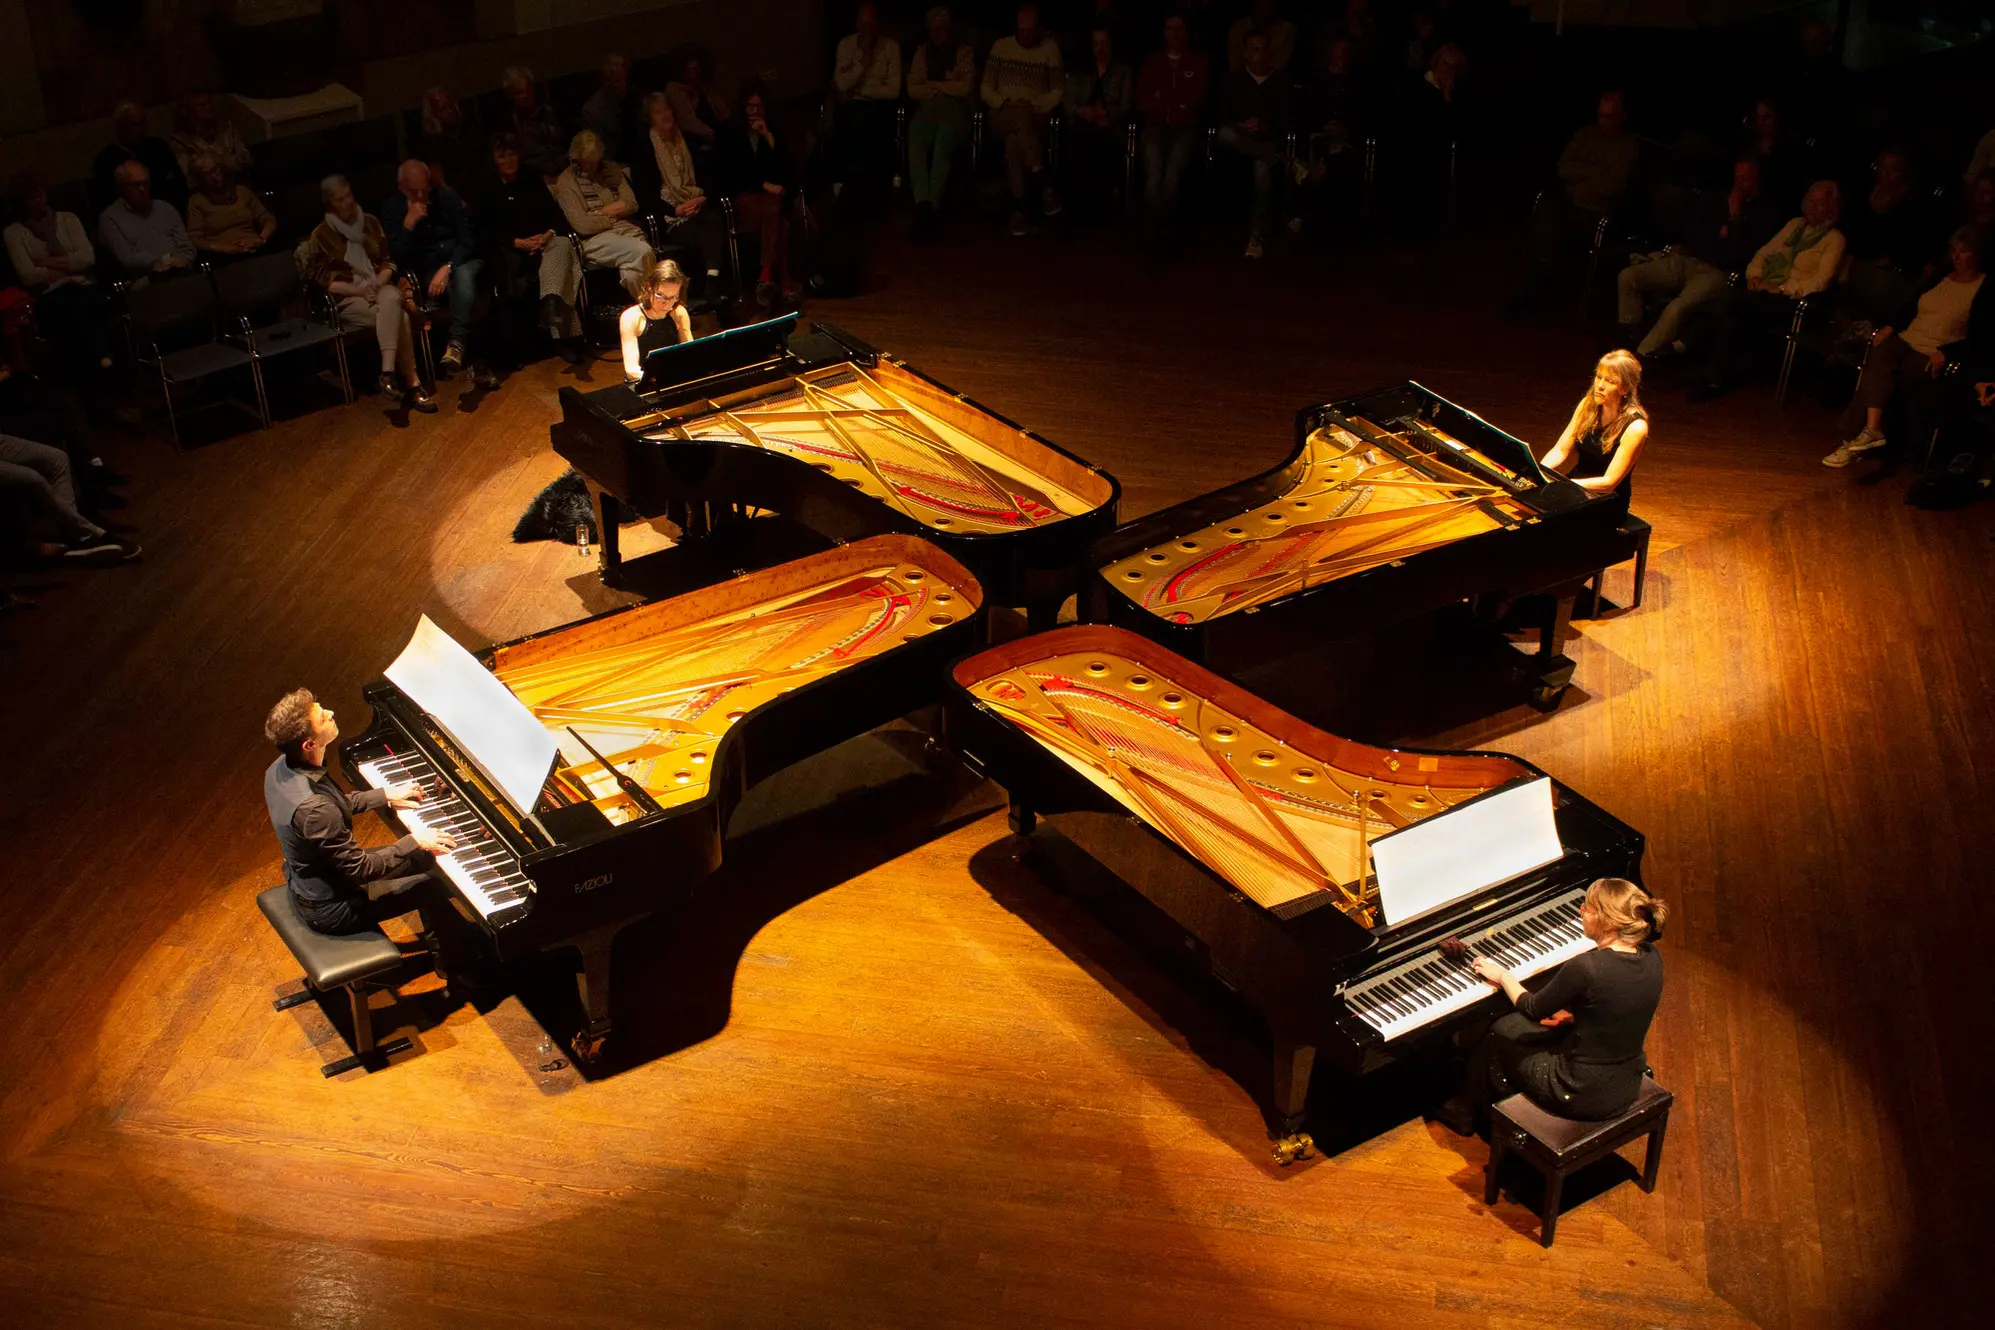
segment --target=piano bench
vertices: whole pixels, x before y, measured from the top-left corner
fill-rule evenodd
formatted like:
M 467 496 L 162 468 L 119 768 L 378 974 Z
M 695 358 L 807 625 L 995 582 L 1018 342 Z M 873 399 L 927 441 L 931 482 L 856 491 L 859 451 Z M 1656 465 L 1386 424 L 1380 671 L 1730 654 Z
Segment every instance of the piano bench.
M 1645 1074 L 1635 1102 L 1623 1115 L 1599 1122 L 1565 1119 L 1551 1113 L 1517 1093 L 1492 1106 L 1489 1162 L 1486 1167 L 1484 1204 L 1495 1205 L 1499 1195 L 1499 1171 L 1504 1161 L 1513 1154 L 1538 1171 L 1546 1179 L 1540 1213 L 1542 1247 L 1553 1245 L 1563 1184 L 1568 1176 L 1612 1153 L 1638 1137 L 1647 1136 L 1647 1151 L 1639 1184 L 1644 1192 L 1652 1192 L 1657 1179 L 1672 1096 Z
M 1628 609 L 1638 609 L 1642 603 L 1652 526 L 1645 520 L 1631 513 L 1624 518 L 1619 528 L 1620 534 L 1634 541 L 1634 589 Z M 1607 568 L 1600 568 L 1590 579 L 1591 615 L 1598 616 Z
M 321 1072 L 328 1079 L 360 1066 L 378 1066 L 389 1056 L 411 1047 L 408 1039 L 398 1039 L 379 1046 L 375 1045 L 366 983 L 396 969 L 406 957 L 399 947 L 378 926 L 347 934 L 334 935 L 317 932 L 296 910 L 287 886 L 280 885 L 258 894 L 257 905 L 304 970 L 305 989 L 274 1001 L 274 1010 L 286 1010 L 311 999 L 314 994 L 344 987 L 349 995 L 353 1025 L 352 1055 L 327 1063 Z

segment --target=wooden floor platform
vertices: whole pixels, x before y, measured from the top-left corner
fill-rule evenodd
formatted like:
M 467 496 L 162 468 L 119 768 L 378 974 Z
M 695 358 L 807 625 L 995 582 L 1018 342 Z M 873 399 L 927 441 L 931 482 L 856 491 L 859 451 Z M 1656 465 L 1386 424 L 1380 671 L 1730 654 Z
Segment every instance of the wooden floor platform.
M 376 1023 L 414 1035 L 417 1051 L 385 1072 L 320 1079 L 340 1037 L 320 1005 L 270 1010 L 296 973 L 252 901 L 278 874 L 259 789 L 262 711 L 286 687 L 309 685 L 358 732 L 360 697 L 424 611 L 467 640 L 502 640 L 616 604 L 571 547 L 507 543 L 518 512 L 561 469 L 545 439 L 565 370 L 551 363 L 402 428 L 366 401 L 172 457 L 161 444 L 125 447 L 143 564 L 41 579 L 40 608 L 0 625 L 0 847 L 0 1305 L 24 1325 L 1363 1326 L 1936 1325 L 1968 1321 L 1969 1256 L 1990 1224 L 1986 970 L 1995 843 L 1995 601 L 1989 508 L 1929 515 L 1816 463 L 1835 440 L 1827 413 L 1756 390 L 1695 410 L 1662 391 L 1634 505 L 1656 528 L 1644 608 L 1578 626 L 1578 686 L 1553 716 L 1515 708 L 1421 740 L 1518 752 L 1649 834 L 1648 881 L 1678 908 L 1651 1058 L 1678 1103 L 1657 1193 L 1621 1186 L 1568 1211 L 1548 1252 L 1524 1204 L 1481 1205 L 1482 1145 L 1403 1117 L 1332 1157 L 1275 1169 L 1252 1097 L 1227 1070 L 1254 1065 L 1253 1034 L 1019 862 L 990 788 L 921 779 L 891 735 L 859 743 L 879 788 L 837 810 L 748 836 L 718 892 L 647 932 L 626 996 L 642 1056 L 613 1076 L 583 1081 L 519 995 L 450 1010 L 419 980 Z M 1487 290 L 1449 291 L 1453 252 L 1337 255 L 1254 269 L 1224 254 L 1160 275 L 1135 268 L 1111 238 L 960 241 L 887 255 L 884 289 L 816 311 L 1120 475 L 1128 518 L 1266 467 L 1284 452 L 1297 406 L 1411 376 L 1543 446 L 1587 383 L 1593 348 L 1566 328 L 1498 326 Z

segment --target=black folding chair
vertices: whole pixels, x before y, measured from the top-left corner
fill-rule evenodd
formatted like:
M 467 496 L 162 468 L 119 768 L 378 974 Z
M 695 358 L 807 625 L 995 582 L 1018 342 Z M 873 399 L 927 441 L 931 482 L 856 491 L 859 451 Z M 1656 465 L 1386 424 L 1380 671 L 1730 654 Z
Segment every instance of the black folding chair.
M 250 352 L 220 339 L 225 314 L 205 269 L 173 277 L 147 279 L 124 290 L 123 321 L 136 365 L 152 369 L 158 376 L 168 415 L 171 442 L 177 451 L 181 448 L 174 389 L 232 370 L 248 369 L 258 398 L 254 406 L 229 397 L 211 405 L 232 406 L 267 426 L 269 418 L 262 395 L 260 378 Z
M 338 369 L 342 401 L 350 405 L 354 399 L 344 340 L 335 324 L 322 317 L 286 315 L 286 311 L 296 303 L 302 286 L 292 254 L 278 253 L 248 258 L 218 270 L 214 279 L 218 298 L 225 314 L 237 321 L 236 339 L 250 354 L 253 373 L 266 419 L 270 416 L 262 362 L 295 352 L 331 346 Z

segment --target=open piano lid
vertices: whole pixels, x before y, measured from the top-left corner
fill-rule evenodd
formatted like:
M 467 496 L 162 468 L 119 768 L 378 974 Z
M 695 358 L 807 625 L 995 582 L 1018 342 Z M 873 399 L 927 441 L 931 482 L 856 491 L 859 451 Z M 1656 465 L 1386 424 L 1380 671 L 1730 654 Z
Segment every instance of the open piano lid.
M 530 815 L 559 754 L 554 736 L 503 683 L 424 614 L 406 647 L 384 674 L 432 719 L 523 817 Z

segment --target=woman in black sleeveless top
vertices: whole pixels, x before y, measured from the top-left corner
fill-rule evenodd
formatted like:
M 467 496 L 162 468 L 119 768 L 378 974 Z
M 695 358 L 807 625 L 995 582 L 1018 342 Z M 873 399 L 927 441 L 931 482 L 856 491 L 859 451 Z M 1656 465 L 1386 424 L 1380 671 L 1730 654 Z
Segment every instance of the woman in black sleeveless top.
M 687 287 L 687 276 L 675 261 L 665 260 L 654 265 L 645 275 L 637 302 L 624 310 L 618 322 L 624 370 L 627 381 L 634 383 L 642 377 L 644 358 L 654 349 L 692 340 L 690 317 L 682 299 Z
M 1626 350 L 1615 350 L 1602 357 L 1597 364 L 1593 384 L 1578 406 L 1559 440 L 1541 461 L 1545 469 L 1566 475 L 1592 494 L 1630 493 L 1633 465 L 1649 433 L 1648 417 L 1639 400 L 1640 361 Z
M 1471 1057 L 1462 1092 L 1443 1106 L 1436 1117 L 1465 1136 L 1484 1123 L 1490 1104 L 1519 1091 L 1552 1114 L 1571 1119 L 1602 1120 L 1624 1112 L 1635 1100 L 1646 1068 L 1644 1040 L 1660 1000 L 1663 976 L 1661 959 L 1655 947 L 1668 913 L 1666 904 L 1626 879 L 1599 879 L 1590 886 L 1580 908 L 1580 923 L 1594 948 L 1565 962 L 1548 983 L 1528 991 L 1497 962 L 1481 956 L 1469 963 L 1479 977 L 1502 990 L 1516 1007 L 1493 1024 Z

